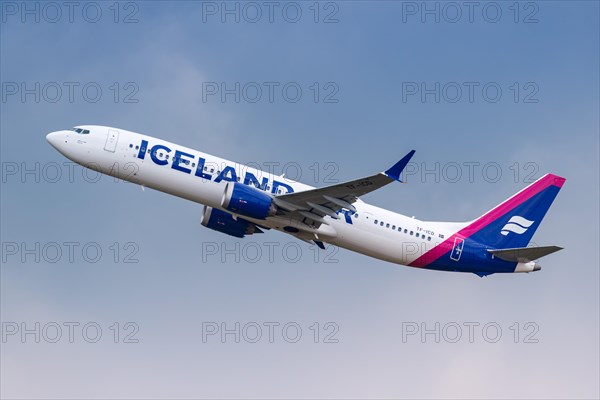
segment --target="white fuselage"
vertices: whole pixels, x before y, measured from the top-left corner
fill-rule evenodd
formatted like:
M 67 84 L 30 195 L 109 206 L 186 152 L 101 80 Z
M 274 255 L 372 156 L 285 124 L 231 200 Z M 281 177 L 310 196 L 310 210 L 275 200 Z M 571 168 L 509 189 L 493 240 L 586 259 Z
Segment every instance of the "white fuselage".
M 60 152 L 73 161 L 106 174 L 217 209 L 225 210 L 221 205 L 226 183 L 233 180 L 243 183 L 259 181 L 263 190 L 275 195 L 291 191 L 296 192 L 308 190 L 313 187 L 276 175 L 156 138 L 124 130 L 100 126 L 78 126 L 77 128 L 90 133 L 79 133 L 73 130 L 54 132 L 48 135 L 48 141 Z M 458 230 L 459 224 L 425 222 L 374 206 L 358 200 L 354 205 L 357 211 L 353 214 L 340 214 L 339 220 L 326 216 L 327 224 L 323 224 L 312 232 L 304 230 L 292 235 L 304 240 L 318 240 L 390 262 L 407 265 Z M 297 225 L 297 221 L 275 215 L 264 220 L 246 219 L 261 226 L 289 233 L 282 228 Z

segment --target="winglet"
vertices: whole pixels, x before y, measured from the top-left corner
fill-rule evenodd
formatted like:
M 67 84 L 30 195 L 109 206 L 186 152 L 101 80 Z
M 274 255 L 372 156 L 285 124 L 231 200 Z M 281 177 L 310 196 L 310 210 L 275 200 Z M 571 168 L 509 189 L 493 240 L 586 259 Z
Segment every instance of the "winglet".
M 385 175 L 397 181 L 402 182 L 400 179 L 400 175 L 414 154 L 416 150 L 411 150 L 410 152 L 394 165 L 392 167 L 385 171 Z

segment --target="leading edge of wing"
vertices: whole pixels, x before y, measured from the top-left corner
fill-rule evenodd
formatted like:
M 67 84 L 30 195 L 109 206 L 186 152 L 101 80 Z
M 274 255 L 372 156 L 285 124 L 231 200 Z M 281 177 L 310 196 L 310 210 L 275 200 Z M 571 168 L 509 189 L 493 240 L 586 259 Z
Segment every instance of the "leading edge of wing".
M 288 202 L 295 203 L 305 207 L 306 200 L 321 205 L 325 205 L 325 203 L 332 203 L 331 198 L 336 198 L 352 204 L 360 196 L 378 189 L 394 181 L 402 182 L 400 178 L 402 172 L 416 151 L 412 149 L 409 153 L 387 170 L 373 175 L 349 181 L 328 186 L 297 192 L 283 194 L 275 197 Z

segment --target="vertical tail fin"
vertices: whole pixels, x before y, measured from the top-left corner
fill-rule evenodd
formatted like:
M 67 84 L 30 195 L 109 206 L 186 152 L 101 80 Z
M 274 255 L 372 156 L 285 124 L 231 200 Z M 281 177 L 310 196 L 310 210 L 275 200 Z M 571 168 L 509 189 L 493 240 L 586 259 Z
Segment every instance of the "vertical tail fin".
M 496 249 L 526 247 L 564 183 L 566 179 L 552 174 L 547 174 L 469 224 L 460 231 L 464 237 L 470 237 L 480 243 L 491 246 Z

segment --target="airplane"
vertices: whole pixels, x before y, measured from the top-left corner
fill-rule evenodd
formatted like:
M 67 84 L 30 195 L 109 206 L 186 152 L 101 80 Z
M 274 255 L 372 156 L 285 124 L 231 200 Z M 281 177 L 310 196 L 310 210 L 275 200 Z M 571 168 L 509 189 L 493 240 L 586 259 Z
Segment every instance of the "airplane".
M 239 238 L 274 229 L 325 249 L 326 243 L 396 264 L 423 269 L 474 273 L 481 277 L 496 273 L 531 272 L 542 269 L 536 260 L 562 249 L 558 246 L 526 247 L 565 181 L 562 177 L 548 173 L 481 216 L 469 222 L 441 222 L 423 221 L 365 203 L 360 197 L 393 182 L 402 182 L 401 173 L 416 152 L 411 151 L 387 170 L 354 180 L 317 188 L 276 175 L 146 135 L 104 126 L 84 125 L 49 133 L 46 140 L 62 155 L 83 166 L 142 186 L 160 191 L 204 205 L 200 222 L 205 227 Z

